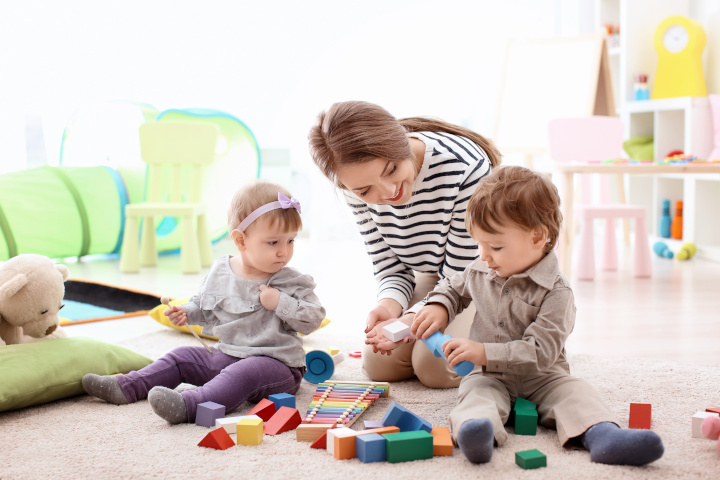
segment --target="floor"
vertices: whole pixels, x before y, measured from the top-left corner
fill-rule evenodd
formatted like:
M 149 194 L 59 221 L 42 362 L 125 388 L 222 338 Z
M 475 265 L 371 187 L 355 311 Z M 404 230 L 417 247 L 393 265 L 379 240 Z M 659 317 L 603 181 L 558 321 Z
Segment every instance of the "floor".
M 598 271 L 594 281 L 572 280 L 578 312 L 575 329 L 567 342 L 568 354 L 587 354 L 599 356 L 655 358 L 680 362 L 720 363 L 720 264 L 695 258 L 684 262 L 659 258 L 653 254 L 653 277 L 644 279 L 634 279 L 629 266 L 632 260 L 630 248 L 619 250 L 620 271 Z M 363 329 L 366 313 L 374 305 L 375 287 L 370 264 L 360 241 L 318 241 L 300 237 L 297 242 L 292 266 L 313 276 L 317 284 L 316 292 L 323 303 L 334 327 L 343 334 L 356 336 L 359 349 L 364 341 Z M 178 298 L 191 296 L 204 274 L 184 275 L 179 272 L 179 259 L 177 255 L 161 256 L 158 268 L 143 268 L 140 274 L 120 274 L 118 258 L 66 263 L 73 278 L 100 281 Z M 89 335 L 108 341 L 117 341 L 126 336 L 134 336 L 146 330 L 165 328 L 145 317 L 124 319 L 70 326 L 65 329 L 69 335 Z M 215 256 L 233 253 L 233 245 L 225 239 L 213 246 Z

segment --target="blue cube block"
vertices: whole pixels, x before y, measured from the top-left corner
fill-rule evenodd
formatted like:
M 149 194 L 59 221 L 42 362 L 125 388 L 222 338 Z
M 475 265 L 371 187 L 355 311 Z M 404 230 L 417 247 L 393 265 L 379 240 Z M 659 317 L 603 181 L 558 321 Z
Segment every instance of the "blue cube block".
M 384 437 L 376 433 L 371 434 L 361 435 L 356 436 L 356 457 L 364 463 L 380 462 L 386 460 L 386 441 Z
M 396 402 L 393 402 L 383 417 L 382 422 L 384 426 L 397 426 L 402 432 L 411 431 L 423 430 L 430 433 L 432 429 L 432 424 L 428 421 L 422 418 Z
M 225 417 L 225 406 L 209 401 L 197 405 L 195 424 L 210 428 L 215 426 L 216 419 Z
M 295 396 L 290 394 L 284 393 L 269 395 L 268 399 L 274 403 L 277 411 L 280 407 L 285 406 L 291 408 L 296 408 L 296 400 Z

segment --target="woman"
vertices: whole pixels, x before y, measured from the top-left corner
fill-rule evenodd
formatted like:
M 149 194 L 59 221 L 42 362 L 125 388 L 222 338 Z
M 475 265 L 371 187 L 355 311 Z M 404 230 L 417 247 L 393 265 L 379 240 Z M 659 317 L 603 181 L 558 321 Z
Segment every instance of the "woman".
M 334 104 L 319 116 L 309 135 L 310 153 L 323 174 L 344 192 L 345 199 L 353 213 L 373 264 L 378 286 L 378 304 L 368 313 L 366 333 L 370 336 L 376 335 L 384 325 L 394 322 L 410 307 L 421 301 L 441 278 L 460 272 L 477 257 L 477 246 L 466 230 L 464 221 L 467 202 L 481 179 L 500 163 L 500 154 L 492 142 L 471 130 L 434 119 L 418 117 L 397 119 L 381 107 L 367 102 L 349 101 Z M 407 343 L 393 350 L 391 355 L 380 355 L 377 348 L 367 345 L 363 353 L 363 367 L 368 377 L 376 381 L 394 381 L 417 377 L 426 386 L 434 388 L 456 387 L 460 380 L 443 358 L 437 358 L 422 344 L 418 345 Z M 475 310 L 469 307 L 445 332 L 455 337 L 467 337 Z

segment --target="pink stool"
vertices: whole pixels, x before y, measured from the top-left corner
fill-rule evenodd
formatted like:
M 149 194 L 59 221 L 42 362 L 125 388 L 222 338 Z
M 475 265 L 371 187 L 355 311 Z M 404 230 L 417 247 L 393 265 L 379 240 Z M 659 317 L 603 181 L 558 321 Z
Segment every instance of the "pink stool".
M 607 219 L 605 230 L 603 265 L 603 270 L 617 270 L 617 251 L 614 219 L 621 218 L 635 218 L 635 240 L 633 270 L 635 277 L 650 277 L 652 272 L 651 258 L 646 225 L 646 208 L 642 206 L 622 204 L 585 204 L 576 206 L 575 211 L 581 224 L 581 228 L 579 245 L 577 277 L 581 280 L 593 280 L 595 275 L 594 229 L 592 220 L 600 218 Z

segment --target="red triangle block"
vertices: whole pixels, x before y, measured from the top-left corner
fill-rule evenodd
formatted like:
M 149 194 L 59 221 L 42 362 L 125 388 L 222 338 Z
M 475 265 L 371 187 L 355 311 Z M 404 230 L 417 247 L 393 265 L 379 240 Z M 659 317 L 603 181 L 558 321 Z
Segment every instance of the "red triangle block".
M 235 443 L 224 428 L 221 427 L 208 433 L 198 445 L 199 446 L 223 450 L 235 446 Z
M 274 435 L 295 429 L 299 426 L 302 421 L 299 413 L 297 409 L 283 406 L 264 424 L 263 430 L 265 434 Z
M 325 431 L 324 433 L 313 442 L 311 443 L 310 448 L 325 449 L 327 448 L 327 431 Z
M 267 399 L 262 399 L 256 406 L 247 413 L 247 415 L 256 415 L 260 417 L 266 423 L 276 412 L 276 408 L 275 403 Z

